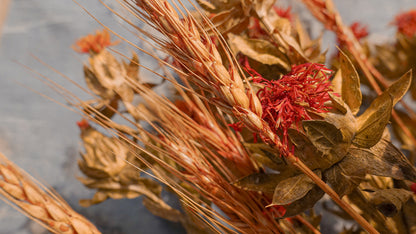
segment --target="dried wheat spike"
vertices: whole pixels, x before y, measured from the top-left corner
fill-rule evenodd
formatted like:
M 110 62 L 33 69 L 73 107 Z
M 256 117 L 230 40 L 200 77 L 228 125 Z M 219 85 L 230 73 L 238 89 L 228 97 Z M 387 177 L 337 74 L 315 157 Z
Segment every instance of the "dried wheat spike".
M 269 125 L 261 118 L 263 109 L 259 100 L 250 86 L 241 76 L 238 67 L 233 61 L 229 53 L 228 58 L 229 66 L 223 63 L 219 52 L 216 46 L 208 35 L 201 29 L 201 25 L 196 22 L 192 17 L 181 18 L 169 2 L 164 0 L 125 0 L 126 4 L 135 9 L 135 12 L 147 19 L 153 24 L 154 28 L 170 39 L 164 44 L 164 48 L 186 72 L 189 79 L 214 94 L 216 103 L 225 110 L 233 113 L 239 119 L 244 122 L 245 126 L 260 134 L 267 139 L 281 147 L 281 145 L 277 135 L 271 130 Z M 129 2 L 134 2 L 135 7 Z
M 9 203 L 18 210 L 26 215 L 30 218 L 39 223 L 53 233 L 70 233 L 95 234 L 100 233 L 97 228 L 84 217 L 73 210 L 67 203 L 47 189 L 41 189 L 44 186 L 36 184 L 32 178 L 10 161 L 2 154 L 0 152 L 0 192 L 2 199 Z

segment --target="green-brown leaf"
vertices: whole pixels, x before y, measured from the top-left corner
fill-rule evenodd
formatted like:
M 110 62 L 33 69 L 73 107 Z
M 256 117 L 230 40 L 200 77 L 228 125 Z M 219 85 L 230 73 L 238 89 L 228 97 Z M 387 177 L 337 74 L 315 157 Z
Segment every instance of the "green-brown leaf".
M 350 108 L 353 114 L 357 114 L 361 106 L 362 96 L 360 88 L 360 80 L 357 72 L 349 58 L 340 50 L 340 66 L 342 77 L 342 83 L 341 94 L 342 98 L 345 102 Z
M 299 174 L 301 175 L 294 176 L 279 182 L 274 191 L 272 205 L 286 205 L 295 201 L 303 197 L 311 190 L 312 190 L 315 184 L 309 177 L 304 174 Z M 321 178 L 321 172 L 318 170 L 313 171 Z
M 357 118 L 358 124 L 358 130 L 353 141 L 354 144 L 360 147 L 369 148 L 373 146 L 378 142 L 379 142 L 383 134 L 385 128 L 390 118 L 393 106 L 393 100 L 389 93 L 386 92 L 379 96 L 372 102 L 370 106 L 362 115 Z
M 388 177 L 391 177 L 398 180 L 408 180 L 416 182 L 416 171 L 414 167 L 410 164 L 408 160 L 399 149 L 398 149 L 390 142 L 382 138 L 377 144 L 369 149 L 359 148 L 354 147 L 350 149 L 350 153 L 358 157 L 366 158 L 367 164 L 367 173 L 369 174 Z
M 412 197 L 413 193 L 409 191 L 403 189 L 399 189 L 393 188 L 391 189 L 379 190 L 371 193 L 370 195 L 371 197 L 370 202 L 373 203 L 382 214 L 388 217 L 391 217 L 397 214 L 398 210 L 399 212 L 403 206 L 408 200 L 408 199 Z
M 364 180 L 366 173 L 366 168 L 367 162 L 364 158 L 348 153 L 343 159 L 343 160 L 336 164 L 332 167 L 324 172 L 324 176 L 327 181 L 339 196 L 343 196 L 349 194 Z

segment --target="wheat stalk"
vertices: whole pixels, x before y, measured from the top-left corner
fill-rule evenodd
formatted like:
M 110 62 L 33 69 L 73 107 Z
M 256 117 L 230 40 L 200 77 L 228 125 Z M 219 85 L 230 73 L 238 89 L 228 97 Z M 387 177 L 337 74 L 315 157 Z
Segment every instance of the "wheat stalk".
M 258 133 L 270 144 L 274 145 L 286 154 L 288 161 L 309 177 L 339 205 L 347 212 L 364 228 L 371 233 L 378 233 L 370 224 L 347 203 L 340 198 L 337 193 L 333 190 L 324 182 L 302 162 L 290 152 L 287 149 L 281 142 L 277 134 L 273 132 L 268 124 L 261 118 L 262 114 L 261 104 L 248 83 L 244 86 L 245 79 L 241 78 L 238 67 L 227 52 L 230 69 L 228 69 L 222 61 L 217 49 L 208 36 L 195 21 L 192 17 L 186 17 L 181 19 L 176 11 L 167 1 L 145 0 L 136 0 L 134 5 L 127 0 L 124 0 L 127 6 L 135 11 L 140 16 L 153 24 L 154 28 L 167 37 L 169 41 L 164 44 L 164 50 L 170 54 L 180 65 L 182 69 L 188 72 L 188 77 L 193 81 L 214 94 L 216 102 L 218 106 L 232 113 L 245 124 L 245 126 Z M 222 43 L 223 50 L 228 51 L 224 43 Z M 159 41 L 155 37 L 154 41 Z M 209 24 L 208 20 L 204 21 Z
M 17 209 L 52 232 L 57 233 L 69 233 L 96 234 L 100 233 L 97 228 L 84 217 L 73 210 L 68 204 L 48 190 L 39 185 L 22 170 L 10 161 L 2 154 L 0 152 L 0 194 L 4 200 L 12 205 Z

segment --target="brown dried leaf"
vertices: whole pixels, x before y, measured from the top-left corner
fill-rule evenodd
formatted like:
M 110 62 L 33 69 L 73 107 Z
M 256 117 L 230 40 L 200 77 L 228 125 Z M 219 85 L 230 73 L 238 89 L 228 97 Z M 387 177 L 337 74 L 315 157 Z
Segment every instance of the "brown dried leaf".
M 339 162 L 332 167 L 324 172 L 324 177 L 338 195 L 342 197 L 343 196 L 349 194 L 365 179 L 367 162 L 366 159 L 356 155 L 349 153 Z
M 307 136 L 311 140 L 312 144 L 328 158 L 332 163 L 332 164 L 340 160 L 344 157 L 346 153 L 346 149 L 349 147 L 349 143 L 343 142 L 343 136 L 341 131 L 336 126 L 331 123 L 321 120 L 309 120 L 307 121 L 303 121 L 302 124 Z
M 139 71 L 139 59 L 137 53 L 133 53 L 132 57 L 129 64 L 124 63 L 125 69 L 126 69 L 126 73 L 129 78 L 134 80 L 138 82 L 140 82 Z
M 326 169 L 330 167 L 334 162 L 332 162 L 322 155 L 322 152 L 318 151 L 316 147 L 312 143 L 306 135 L 299 131 L 295 129 L 289 129 L 288 134 L 290 139 L 295 146 L 294 154 L 312 170 L 317 169 Z
M 346 109 L 346 113 L 344 114 L 334 113 L 330 112 L 321 114 L 325 121 L 330 123 L 340 130 L 343 138 L 342 140 L 344 143 L 351 144 L 353 138 L 356 133 L 357 129 L 357 123 L 356 119 L 351 112 L 347 105 L 345 105 Z
M 363 158 L 367 161 L 367 173 L 369 174 L 388 177 L 391 177 L 398 180 L 408 180 L 416 182 L 416 171 L 414 167 L 410 164 L 408 160 L 399 149 L 398 149 L 390 142 L 382 138 L 378 143 L 369 149 L 352 147 L 350 150 L 350 154 Z
M 180 211 L 173 208 L 165 203 L 159 203 L 145 197 L 144 199 L 143 197 L 143 204 L 152 214 L 172 222 L 180 222 L 183 218 L 183 216 Z
M 358 130 L 353 140 L 353 144 L 354 144 L 360 147 L 369 148 L 373 146 L 379 142 L 383 134 L 384 130 L 386 126 L 389 121 L 393 106 L 393 99 L 388 92 L 384 92 L 384 93 L 376 98 L 362 115 L 357 118 L 358 126 Z
M 409 191 L 402 189 L 391 188 L 393 189 L 388 189 L 380 190 L 370 193 L 370 202 L 374 204 L 379 211 L 385 216 L 389 217 L 396 216 L 397 212 L 401 210 L 403 206 L 414 193 Z
M 278 50 L 273 44 L 268 41 L 259 39 L 250 39 L 235 35 L 231 34 L 229 36 L 229 40 L 235 54 L 239 52 L 263 64 L 270 65 L 279 65 L 286 69 L 286 70 L 291 68 L 285 61 L 280 58 L 281 53 Z
M 275 189 L 273 196 L 273 200 L 271 205 L 286 205 L 300 199 L 305 196 L 308 192 L 314 188 L 315 184 L 309 177 L 304 174 L 301 174 L 284 180 L 278 183 Z M 313 171 L 321 178 L 321 172 L 322 171 L 318 170 Z
M 332 82 L 331 80 L 332 88 L 334 93 L 341 94 L 342 90 L 342 77 L 341 70 L 338 70 L 333 77 Z
M 403 215 L 408 233 L 416 233 L 416 203 L 414 199 L 409 199 L 407 203 L 403 206 Z
M 292 176 L 294 172 L 292 170 L 291 172 L 287 171 L 286 173 L 276 174 L 268 174 L 260 173 L 252 174 L 242 178 L 237 181 L 233 183 L 236 187 L 246 190 L 251 191 L 263 192 L 267 194 L 273 194 L 277 185 L 283 180 Z
M 88 87 L 93 93 L 99 96 L 104 99 L 106 99 L 110 98 L 114 96 L 114 92 L 111 90 L 106 89 L 99 81 L 97 77 L 93 71 L 89 68 L 86 66 L 83 67 L 83 68 L 85 80 Z
M 385 92 L 387 92 L 391 94 L 393 98 L 393 106 L 399 101 L 401 100 L 408 90 L 411 84 L 412 80 L 412 70 L 410 70 L 399 79 L 396 81 L 390 86 L 389 86 Z
M 286 169 L 289 165 L 284 159 L 285 158 L 280 157 L 280 153 L 274 148 L 264 143 L 244 143 L 245 148 L 248 150 L 253 158 L 260 160 L 261 161 L 258 162 L 266 164 L 264 165 L 276 171 L 282 171 Z
M 350 108 L 353 114 L 357 114 L 360 108 L 362 99 L 362 94 L 360 88 L 360 79 L 356 70 L 351 61 L 347 56 L 347 55 L 340 51 L 340 68 L 342 76 L 342 83 L 341 94 L 342 98 L 345 102 Z
M 342 99 L 342 98 L 337 96 L 332 93 L 329 93 L 329 96 L 333 105 L 337 110 L 341 112 L 341 114 L 346 114 L 348 110 L 346 106 L 346 104 Z
M 300 214 L 300 213 L 312 208 L 316 203 L 317 202 L 324 196 L 325 192 L 322 191 L 318 186 L 314 186 L 305 196 L 298 200 L 288 205 L 285 205 L 286 212 L 283 216 L 282 218 L 285 218 L 294 216 Z

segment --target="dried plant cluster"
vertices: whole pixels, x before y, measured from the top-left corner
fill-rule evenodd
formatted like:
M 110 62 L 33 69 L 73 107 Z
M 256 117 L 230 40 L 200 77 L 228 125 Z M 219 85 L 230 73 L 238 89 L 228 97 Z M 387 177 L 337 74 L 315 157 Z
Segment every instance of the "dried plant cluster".
M 191 233 L 320 233 L 320 217 L 313 208 L 326 193 L 334 202 L 327 210 L 342 219 L 356 221 L 356 225 L 344 229 L 342 233 L 416 233 L 416 168 L 416 119 L 414 110 L 402 99 L 409 89 L 412 100 L 416 97 L 412 68 L 416 68 L 416 10 L 403 13 L 392 22 L 398 27 L 395 41 L 389 44 L 373 45 L 366 41 L 367 30 L 358 23 L 346 27 L 331 1 L 303 0 L 304 4 L 325 27 L 336 34 L 339 51 L 329 59 L 321 49 L 320 38 L 312 39 L 297 16 L 291 10 L 278 7 L 278 2 L 265 0 L 199 0 L 196 12 L 188 12 L 181 1 L 171 3 L 164 0 L 126 0 L 118 2 L 128 15 L 117 15 L 127 22 L 143 40 L 152 41 L 154 50 L 164 52 L 162 57 L 134 45 L 139 50 L 153 57 L 161 69 L 153 73 L 165 81 L 145 82 L 140 71 L 144 68 L 136 53 L 130 58 L 109 47 L 117 43 L 110 40 L 109 28 L 80 39 L 74 46 L 75 51 L 88 54 L 88 63 L 83 67 L 87 88 L 83 90 L 92 96 L 92 100 L 81 100 L 62 87 L 47 79 L 84 118 L 78 123 L 84 148 L 78 164 L 85 177 L 79 179 L 85 186 L 97 191 L 92 198 L 80 201 L 82 206 L 90 206 L 111 199 L 143 197 L 142 202 L 150 212 L 173 222 L 179 222 Z M 44 222 L 45 218 L 33 214 L 19 204 L 32 204 L 32 193 L 26 189 L 24 180 L 10 179 L 7 170 L 2 168 L 2 194 L 34 218 Z M 161 198 L 162 190 L 167 190 L 179 198 L 181 209 L 174 209 Z M 175 94 L 169 98 L 159 94 L 156 90 L 167 82 Z M 135 26 L 129 17 L 140 19 L 155 32 Z M 21 186 L 24 190 L 21 197 L 15 195 Z M 362 93 L 360 86 L 367 86 L 366 92 Z M 48 220 L 56 217 L 49 211 Z M 73 225 L 74 232 L 83 233 Z M 331 67 L 323 65 L 327 60 Z M 73 219 L 62 216 L 67 221 Z

